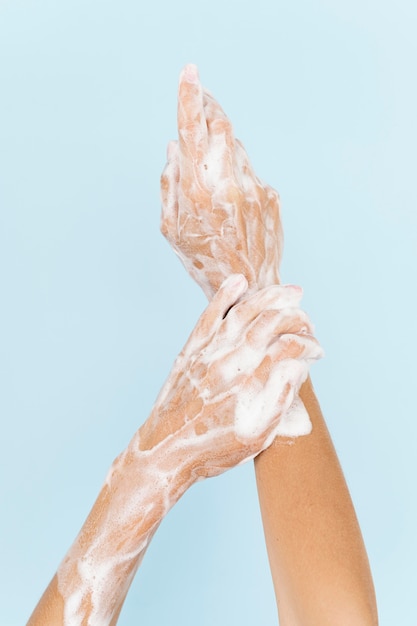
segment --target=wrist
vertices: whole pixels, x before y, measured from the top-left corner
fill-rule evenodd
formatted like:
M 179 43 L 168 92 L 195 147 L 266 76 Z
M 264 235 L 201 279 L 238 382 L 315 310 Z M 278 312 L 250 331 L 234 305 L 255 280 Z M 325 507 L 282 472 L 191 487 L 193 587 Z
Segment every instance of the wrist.
M 124 476 L 123 481 L 131 486 L 132 498 L 136 500 L 138 485 L 149 486 L 149 496 L 152 501 L 159 503 L 154 515 L 160 521 L 185 492 L 194 483 L 192 458 L 185 452 L 186 438 L 182 430 L 163 435 L 157 430 L 140 428 L 129 444 L 126 450 L 113 464 L 116 472 L 121 472 Z M 116 466 L 120 465 L 120 469 Z

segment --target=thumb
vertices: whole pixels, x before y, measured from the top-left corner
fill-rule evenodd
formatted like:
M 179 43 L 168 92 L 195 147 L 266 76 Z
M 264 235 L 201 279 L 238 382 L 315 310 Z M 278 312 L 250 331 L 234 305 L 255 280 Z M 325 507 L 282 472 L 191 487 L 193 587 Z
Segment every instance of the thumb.
M 214 335 L 218 329 L 227 313 L 230 309 L 246 291 L 248 287 L 248 282 L 243 274 L 233 274 L 226 279 L 222 284 L 201 316 L 193 334 L 197 338 L 206 342 L 210 340 Z
M 225 279 L 217 292 L 214 296 L 212 301 L 207 309 L 214 316 L 220 318 L 222 321 L 230 309 L 241 297 L 248 290 L 248 282 L 243 274 L 233 274 Z

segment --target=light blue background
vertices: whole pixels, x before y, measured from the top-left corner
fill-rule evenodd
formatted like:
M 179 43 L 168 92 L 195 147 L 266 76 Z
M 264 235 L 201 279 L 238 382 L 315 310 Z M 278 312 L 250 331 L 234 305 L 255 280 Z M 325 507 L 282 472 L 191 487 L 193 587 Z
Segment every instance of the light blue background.
M 189 60 L 198 64 L 203 81 L 222 103 L 250 155 L 258 175 L 281 191 L 286 240 L 283 281 L 301 284 L 305 290 L 304 306 L 312 316 L 327 357 L 313 368 L 313 379 L 352 493 L 374 573 L 382 625 L 416 626 L 416 419 L 415 398 L 417 226 L 416 191 L 416 9 L 412 0 L 237 1 L 85 0 L 0 0 L 0 284 L 1 540 L 0 623 L 5 626 L 23 625 L 85 518 L 111 462 L 146 417 L 176 355 L 206 302 L 159 233 L 159 175 L 164 165 L 166 142 L 176 135 L 176 89 L 179 70 Z M 154 625 L 275 624 L 276 610 L 264 544 L 251 463 L 193 488 L 162 523 L 129 594 L 120 623 Z

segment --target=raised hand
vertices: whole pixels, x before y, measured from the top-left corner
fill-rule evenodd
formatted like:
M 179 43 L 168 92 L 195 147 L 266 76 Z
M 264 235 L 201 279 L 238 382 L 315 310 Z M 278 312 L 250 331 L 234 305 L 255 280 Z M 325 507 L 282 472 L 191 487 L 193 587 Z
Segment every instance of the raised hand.
M 140 430 L 138 448 L 152 450 L 161 442 L 174 437 L 178 446 L 178 465 L 184 457 L 190 462 L 193 476 L 213 476 L 256 455 L 268 446 L 276 435 L 280 420 L 292 403 L 295 395 L 307 376 L 310 362 L 321 356 L 321 349 L 312 335 L 312 327 L 306 314 L 297 307 L 301 298 L 301 289 L 293 286 L 272 286 L 254 293 L 236 304 L 247 290 L 247 282 L 242 275 L 233 275 L 225 282 L 204 312 L 175 364 L 171 373 L 159 396 L 149 419 Z M 303 420 L 299 427 L 305 428 Z
M 187 65 L 180 76 L 178 107 L 178 122 L 179 142 L 171 142 L 168 147 L 168 162 L 161 178 L 162 198 L 161 230 L 191 275 L 203 289 L 210 300 L 225 278 L 234 273 L 243 273 L 248 280 L 250 292 L 279 282 L 279 266 L 283 242 L 278 193 L 257 178 L 241 143 L 235 139 L 231 124 L 220 106 L 210 93 L 202 89 L 195 66 Z

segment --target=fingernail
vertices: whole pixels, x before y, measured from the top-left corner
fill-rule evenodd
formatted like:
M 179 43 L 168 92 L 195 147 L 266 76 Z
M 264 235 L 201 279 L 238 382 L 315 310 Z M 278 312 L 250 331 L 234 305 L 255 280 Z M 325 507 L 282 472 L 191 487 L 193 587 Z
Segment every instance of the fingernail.
M 193 64 L 187 64 L 184 69 L 183 71 L 183 75 L 185 80 L 190 83 L 195 84 L 199 82 L 198 71 L 197 66 Z
M 303 290 L 301 286 L 296 285 L 292 284 L 287 284 L 289 285 L 284 285 L 287 287 L 294 291 L 295 291 L 301 294 L 303 293 Z

